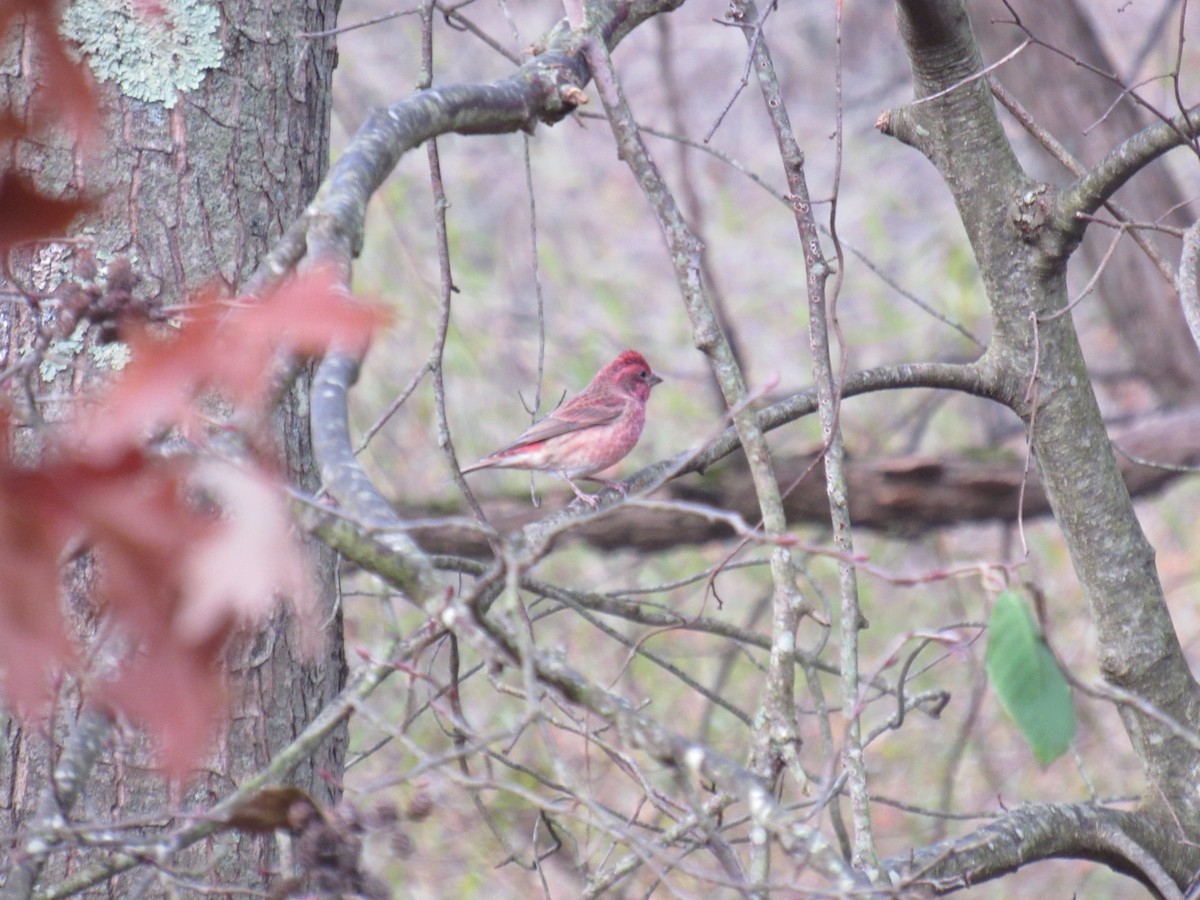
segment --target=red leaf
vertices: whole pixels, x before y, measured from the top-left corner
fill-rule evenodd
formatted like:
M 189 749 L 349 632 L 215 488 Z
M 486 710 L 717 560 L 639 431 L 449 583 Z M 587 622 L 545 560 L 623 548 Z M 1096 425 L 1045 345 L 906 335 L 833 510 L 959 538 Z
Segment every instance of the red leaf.
M 11 173 L 0 174 L 0 210 L 5 211 L 0 218 L 0 254 L 5 253 L 12 245 L 25 241 L 63 235 L 76 216 L 93 208 L 94 204 L 86 199 L 66 200 L 54 199 L 43 194 L 22 176 Z
M 316 631 L 315 594 L 302 551 L 292 532 L 291 523 L 283 499 L 283 486 L 261 472 L 213 461 L 197 469 L 192 480 L 222 507 L 220 527 L 189 543 L 178 565 L 183 600 L 171 628 L 186 643 L 200 645 L 233 624 L 257 623 L 267 619 L 275 607 L 277 594 L 288 598 L 295 612 L 297 623 L 306 637 Z
M 222 309 L 212 294 L 201 298 L 199 309 L 190 315 L 175 335 L 167 338 L 156 336 L 145 325 L 137 324 L 126 337 L 132 359 L 90 417 L 82 419 L 82 440 L 89 444 L 93 453 L 109 457 L 119 455 L 131 446 L 138 446 L 158 429 L 192 423 L 194 398 L 219 368 L 239 373 L 246 382 L 255 383 L 254 374 L 260 377 L 266 361 L 248 359 L 246 353 L 234 359 L 226 356 L 217 336 L 218 319 L 215 310 Z
M 0 143 L 10 143 L 27 136 L 28 132 L 24 122 L 18 117 L 7 111 L 0 111 Z
M 266 376 L 277 352 L 317 353 L 334 344 L 362 351 L 382 313 L 345 295 L 331 271 L 316 270 L 289 281 L 254 305 L 231 306 L 209 292 L 170 339 L 156 338 L 143 324 L 129 337 L 134 357 L 113 390 L 96 404 L 93 416 L 77 428 L 74 441 L 48 454 L 41 468 L 19 470 L 0 460 L 0 662 L 5 666 L 4 690 L 26 706 L 44 698 L 50 669 L 74 662 L 59 608 L 59 570 L 64 549 L 75 539 L 94 552 L 99 571 L 95 597 L 113 626 L 127 637 L 134 654 L 116 680 L 101 690 L 110 702 L 154 732 L 160 744 L 162 762 L 171 774 L 181 776 L 201 756 L 227 697 L 219 655 L 234 629 L 268 619 L 280 594 L 289 598 L 308 637 L 316 636 L 316 606 L 304 556 L 292 532 L 280 485 L 262 468 L 155 456 L 141 448 L 148 430 L 190 424 L 198 392 L 213 388 L 263 414 Z M 6 422 L 0 414 L 0 445 Z
M 50 672 L 74 659 L 60 607 L 60 560 L 70 532 L 69 518 L 59 510 L 57 486 L 42 473 L 7 470 L 0 472 L 0 658 L 4 661 L 3 688 L 19 711 L 27 714 L 42 707 L 49 698 Z
M 100 130 L 99 109 L 94 79 L 84 64 L 76 61 L 69 55 L 59 34 L 57 15 L 46 13 L 34 20 L 39 36 L 45 74 L 45 96 L 38 98 L 40 115 L 52 116 L 55 123 L 69 127 L 84 145 L 94 145 Z M 45 3 L 44 7 L 54 7 L 58 4 Z
M 259 302 L 244 308 L 239 328 L 247 337 L 302 355 L 317 355 L 336 348 L 360 355 L 364 354 L 373 331 L 387 322 L 387 315 L 381 307 L 358 300 L 345 291 L 335 270 L 331 267 L 318 266 L 286 280 Z
M 318 268 L 288 280 L 260 300 L 231 303 L 209 289 L 196 298 L 175 336 L 163 339 L 141 325 L 126 336 L 132 357 L 109 396 L 85 426 L 85 436 L 98 454 L 117 455 L 128 445 L 140 443 L 156 430 L 172 426 L 189 426 L 194 416 L 192 401 L 206 387 L 222 392 L 231 402 L 248 406 L 253 412 L 264 413 L 271 362 L 281 350 L 305 356 L 321 353 L 334 346 L 364 354 L 372 332 L 386 320 L 381 308 L 347 296 L 331 270 Z
M 43 80 L 40 91 L 34 94 L 35 112 L 38 118 L 68 126 L 82 142 L 92 142 L 99 131 L 99 111 L 94 80 L 84 64 L 73 59 L 66 49 L 58 27 L 62 4 L 51 0 L 0 0 L 0 43 L 6 38 L 9 25 L 23 14 L 27 29 L 27 38 L 41 53 L 41 65 L 38 70 Z
M 279 829 L 295 830 L 297 819 L 303 819 L 312 813 L 325 817 L 320 809 L 307 793 L 299 788 L 290 786 L 264 788 L 241 803 L 225 820 L 224 827 L 250 833 L 269 833 Z
M 215 724 L 227 701 L 226 683 L 218 663 L 220 644 L 215 647 L 191 648 L 166 639 L 146 643 L 132 664 L 128 665 L 116 682 L 105 686 L 101 696 L 134 720 L 149 726 L 159 741 L 158 758 L 163 768 L 173 779 L 182 779 L 197 762 L 211 744 Z
M 315 595 L 283 506 L 279 488 L 262 474 L 212 462 L 190 477 L 189 486 L 202 488 L 221 508 L 221 518 L 205 516 L 152 490 L 146 492 L 147 506 L 131 506 L 116 517 L 106 511 L 110 503 L 129 505 L 127 500 L 93 496 L 87 519 L 96 534 L 98 554 L 104 562 L 102 592 L 105 607 L 137 640 L 138 658 L 105 693 L 117 707 L 149 728 L 159 738 L 161 763 L 171 776 L 182 777 L 208 746 L 213 726 L 225 702 L 225 678 L 219 660 L 225 643 L 236 628 L 264 622 L 274 611 L 277 592 L 291 599 L 302 633 L 316 634 Z M 158 526 L 136 526 L 132 522 L 143 514 Z
M 133 649 L 133 657 L 115 682 L 102 689 L 104 698 L 144 725 L 160 740 L 162 765 L 174 776 L 182 776 L 208 746 L 212 727 L 225 701 L 225 682 L 218 658 L 235 628 L 264 621 L 273 613 L 277 592 L 290 598 L 303 634 L 315 636 L 315 602 L 305 562 L 282 503 L 281 487 L 263 473 L 211 462 L 198 471 L 183 460 L 166 460 L 134 450 L 107 464 L 69 453 L 37 470 L 19 470 L 0 463 L 0 658 L 4 668 L 3 689 L 23 713 L 44 707 L 52 670 L 75 663 L 60 609 L 60 568 L 64 547 L 81 538 L 94 553 L 99 568 L 96 602 Z M 201 509 L 191 497 L 199 488 L 220 508 L 220 516 Z

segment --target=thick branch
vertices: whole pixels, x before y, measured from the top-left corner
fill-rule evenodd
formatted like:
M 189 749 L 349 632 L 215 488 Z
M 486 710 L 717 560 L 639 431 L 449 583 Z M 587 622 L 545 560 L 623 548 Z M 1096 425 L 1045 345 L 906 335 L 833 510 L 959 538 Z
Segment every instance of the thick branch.
M 1190 226 L 1185 233 L 1176 283 L 1177 290 L 1190 334 L 1194 343 L 1200 348 L 1200 286 L 1198 286 L 1198 266 L 1200 266 L 1200 220 Z
M 432 568 L 424 554 L 404 530 L 393 509 L 376 488 L 358 462 L 350 442 L 347 405 L 349 389 L 357 378 L 358 360 L 346 354 L 335 351 L 323 360 L 314 378 L 311 400 L 311 423 L 314 454 L 320 463 L 322 480 L 328 490 L 351 515 L 377 531 L 383 544 L 406 564 L 402 568 L 389 574 L 392 583 L 416 603 L 422 603 L 433 596 L 435 588 Z
M 988 459 L 923 455 L 875 459 L 850 459 L 847 464 L 851 516 L 857 526 L 911 535 L 936 527 L 988 520 L 1015 522 L 1021 506 L 1021 481 L 1027 477 L 1021 454 L 1013 453 Z M 1181 478 L 1181 468 L 1200 465 L 1200 406 L 1169 412 L 1115 433 L 1118 461 L 1129 492 L 1135 497 L 1150 495 Z M 728 525 L 684 513 L 627 507 L 571 530 L 571 537 L 605 549 L 635 548 L 646 552 L 731 537 Z M 744 467 L 736 458 L 700 479 L 686 478 L 670 481 L 656 496 L 699 502 L 736 513 L 752 522 L 755 514 L 753 490 Z M 476 556 L 490 555 L 489 542 L 474 526 L 449 524 L 415 528 L 410 534 L 426 552 Z M 789 492 L 783 503 L 789 523 L 829 524 L 824 484 L 815 472 Z M 483 503 L 488 519 L 501 533 L 519 530 L 545 514 L 530 507 L 525 493 Z M 1036 470 L 1028 473 L 1022 512 L 1026 521 L 1052 512 Z M 814 455 L 775 457 L 776 470 L 783 483 L 790 484 L 811 467 Z M 411 505 L 400 507 L 400 515 L 409 521 L 433 520 L 446 510 Z M 1159 463 L 1156 467 L 1142 464 L 1138 459 Z M 642 481 L 639 473 L 629 483 Z
M 944 894 L 1008 874 L 1030 863 L 1055 858 L 1080 858 L 1102 863 L 1141 882 L 1165 896 L 1180 897 L 1180 892 L 1158 863 L 1140 848 L 1153 843 L 1153 828 L 1144 815 L 1088 804 L 1049 804 L 1023 806 L 965 836 L 903 854 L 886 863 L 894 881 L 925 887 Z
M 960 87 L 946 97 L 918 107 L 932 145 L 927 151 L 954 196 L 983 276 L 993 315 L 993 337 L 981 365 L 994 372 L 997 395 L 1025 420 L 1051 508 L 1059 525 L 1096 626 L 1101 666 L 1108 681 L 1149 701 L 1176 720 L 1190 724 L 1200 720 L 1200 696 L 1174 629 L 1155 567 L 1154 551 L 1142 532 L 1105 430 L 1067 307 L 1065 260 L 1079 239 L 1075 212 L 1095 209 L 1130 168 L 1130 161 L 1160 152 L 1156 144 L 1176 140 L 1153 128 L 1128 142 L 1059 201 L 1047 186 L 1033 184 L 1017 167 L 990 102 L 965 100 L 974 90 Z M 1190 794 L 1198 761 L 1196 751 L 1155 721 L 1125 707 L 1120 714 L 1152 789 L 1147 803 L 1168 805 L 1190 841 L 1168 869 L 1174 875 L 1195 869 L 1200 818 Z M 917 94 L 952 86 L 962 67 L 961 59 L 940 60 L 928 44 L 911 38 L 923 32 L 909 21 L 963 5 L 953 0 L 899 0 L 900 20 L 918 78 Z M 953 13 L 941 17 L 959 33 L 937 45 L 949 51 L 975 43 L 965 16 Z M 964 96 L 961 106 L 943 105 L 943 99 Z M 977 69 L 978 50 L 965 54 Z M 1159 841 L 1156 852 L 1169 854 Z
M 445 133 L 480 134 L 532 130 L 538 122 L 555 123 L 581 103 L 588 70 L 578 51 L 579 38 L 561 24 L 544 40 L 545 49 L 508 77 L 488 84 L 450 85 L 422 90 L 370 115 L 337 161 L 304 217 L 308 255 L 331 259 L 346 270 L 360 247 L 367 203 L 403 154 L 431 138 Z M 388 533 L 388 545 L 410 563 L 398 586 L 420 603 L 433 595 L 432 570 L 388 504 L 358 464 L 348 433 L 347 395 L 358 375 L 358 360 L 352 355 L 334 352 L 319 367 L 313 386 L 312 425 L 315 451 L 329 492 L 356 518 Z M 658 0 L 630 5 L 600 2 L 589 5 L 589 15 L 601 39 L 612 46 L 643 20 L 679 5 L 683 0 Z M 254 283 L 277 277 L 279 268 L 298 264 L 299 236 L 293 227 L 280 248 L 267 257 Z
M 1113 149 L 1094 167 L 1064 191 L 1059 198 L 1057 216 L 1059 227 L 1066 231 L 1072 230 L 1081 237 L 1087 223 L 1079 216 L 1094 213 L 1118 190 L 1141 169 L 1170 150 L 1184 145 L 1195 139 L 1200 127 L 1200 107 L 1195 107 L 1168 120 L 1156 122 L 1130 137 Z
M 898 25 L 912 64 L 915 102 L 884 113 L 877 124 L 882 131 L 918 148 L 938 169 L 951 192 L 974 251 L 993 311 L 993 342 L 1017 340 L 1016 328 L 1025 324 L 995 313 L 997 297 L 1018 295 L 1026 281 L 1021 274 L 1021 258 L 1012 252 L 1013 242 L 1023 240 L 1010 212 L 1018 199 L 1036 187 L 1018 163 L 1002 127 L 985 78 L 970 78 L 985 70 L 963 3 L 957 0 L 898 0 L 896 5 Z
M 489 83 L 444 85 L 419 91 L 387 107 L 373 112 L 335 163 L 306 215 L 309 233 L 322 232 L 328 241 L 355 254 L 360 246 L 367 202 L 405 153 L 429 139 L 444 134 L 496 134 L 533 130 L 538 122 L 555 124 L 586 99 L 582 92 L 590 74 L 579 52 L 580 38 L 562 23 L 541 41 L 543 49 L 510 76 Z M 589 3 L 589 18 L 610 49 L 644 20 L 680 6 L 684 0 L 655 0 L 626 4 L 609 1 Z M 289 246 L 295 246 L 295 236 L 290 233 Z

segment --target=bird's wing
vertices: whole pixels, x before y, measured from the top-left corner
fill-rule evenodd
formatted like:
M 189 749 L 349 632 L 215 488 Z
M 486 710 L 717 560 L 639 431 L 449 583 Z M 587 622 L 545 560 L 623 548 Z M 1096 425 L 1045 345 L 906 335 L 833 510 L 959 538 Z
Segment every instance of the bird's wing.
M 585 398 L 581 394 L 530 427 L 511 444 L 495 452 L 491 456 L 496 456 L 518 448 L 582 429 L 608 424 L 616 420 L 625 410 L 627 401 L 619 396 L 598 396 Z

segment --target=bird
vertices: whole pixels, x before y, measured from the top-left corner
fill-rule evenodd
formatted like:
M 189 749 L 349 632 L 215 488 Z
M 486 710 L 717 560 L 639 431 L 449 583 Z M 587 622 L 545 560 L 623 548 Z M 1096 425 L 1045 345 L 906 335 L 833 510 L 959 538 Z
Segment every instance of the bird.
M 639 352 L 627 349 L 601 369 L 581 392 L 535 423 L 511 443 L 461 470 L 465 474 L 487 468 L 513 468 L 553 473 L 563 478 L 582 501 L 594 508 L 599 504 L 597 498 L 582 491 L 575 479 L 586 479 L 620 490 L 619 484 L 592 476 L 615 464 L 629 454 L 639 439 L 645 423 L 646 405 L 652 389 L 662 381 Z

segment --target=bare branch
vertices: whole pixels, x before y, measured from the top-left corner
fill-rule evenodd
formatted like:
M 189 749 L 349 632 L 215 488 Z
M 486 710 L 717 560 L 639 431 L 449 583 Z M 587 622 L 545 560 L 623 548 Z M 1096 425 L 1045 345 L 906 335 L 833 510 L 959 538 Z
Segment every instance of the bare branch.
M 1156 122 L 1130 137 L 1109 152 L 1098 164 L 1078 178 L 1076 182 L 1063 191 L 1056 203 L 1056 217 L 1061 229 L 1080 236 L 1087 224 L 1080 216 L 1094 213 L 1140 170 L 1172 149 L 1187 145 L 1200 133 L 1200 107 L 1193 108 L 1168 120 Z
M 942 842 L 890 860 L 885 866 L 897 882 L 942 893 L 998 878 L 1033 862 L 1065 856 L 1088 859 L 1108 865 L 1156 889 L 1159 878 L 1152 880 L 1144 869 L 1145 856 L 1130 860 L 1129 851 L 1140 842 L 1148 827 L 1136 814 L 1092 804 L 1031 804 L 1017 809 L 963 837 Z M 1123 834 L 1130 843 L 1113 841 L 1115 834 Z M 1162 868 L 1152 874 L 1159 877 Z
M 660 175 L 641 138 L 623 96 L 605 47 L 593 36 L 583 45 L 621 153 L 651 206 L 668 247 L 693 332 L 693 344 L 708 356 L 733 421 L 733 427 L 747 454 L 764 530 L 769 539 L 782 535 L 787 529 L 780 489 L 771 467 L 770 452 L 749 400 L 745 379 L 728 341 L 721 329 L 701 276 L 701 247 Z M 803 605 L 798 593 L 791 558 L 786 549 L 776 546 L 770 556 L 777 617 L 766 696 L 764 725 L 756 729 L 755 769 L 761 777 L 770 777 L 785 761 L 795 777 L 805 779 L 796 757 L 798 734 L 793 696 L 795 648 L 795 624 Z M 757 829 L 752 836 L 754 851 L 762 859 L 766 834 Z M 761 882 L 766 873 L 760 869 L 753 874 Z
M 1183 242 L 1176 285 L 1186 321 L 1194 342 L 1200 347 L 1200 289 L 1198 289 L 1198 266 L 1200 266 L 1200 220 L 1186 230 Z

